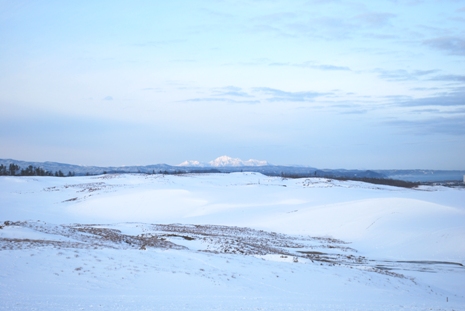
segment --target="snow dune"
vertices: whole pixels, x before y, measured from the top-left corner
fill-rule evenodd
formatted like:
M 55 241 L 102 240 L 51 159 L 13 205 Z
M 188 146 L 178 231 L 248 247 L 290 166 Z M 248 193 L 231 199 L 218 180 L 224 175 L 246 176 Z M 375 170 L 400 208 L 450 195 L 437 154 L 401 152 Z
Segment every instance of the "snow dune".
M 98 307 L 107 310 L 172 310 L 177 309 L 206 310 L 310 310 L 397 310 L 402 307 L 411 310 L 465 310 L 465 188 L 428 187 L 407 189 L 348 181 L 344 182 L 319 178 L 303 179 L 272 178 L 256 173 L 235 173 L 229 174 L 165 175 L 109 175 L 90 177 L 57 178 L 51 177 L 0 177 L 0 224 L 6 221 L 25 222 L 0 228 L 0 281 L 0 310 L 23 310 L 35 307 L 59 310 Z M 284 234 L 294 248 L 271 248 L 266 255 L 256 248 L 249 254 L 240 254 L 259 234 Z M 64 234 L 67 227 L 86 223 L 131 241 L 122 244 L 100 243 L 99 230 L 81 231 L 78 236 Z M 228 232 L 250 232 L 245 235 L 229 236 L 217 241 L 202 233 L 191 233 L 182 225 L 219 226 Z M 146 247 L 141 251 L 144 234 L 158 237 L 181 248 L 177 249 Z M 177 224 L 171 233 L 158 231 L 151 224 Z M 298 240 L 309 236 L 323 239 L 307 243 Z M 251 228 L 257 231 L 229 231 L 233 228 Z M 54 244 L 39 241 L 60 241 Z

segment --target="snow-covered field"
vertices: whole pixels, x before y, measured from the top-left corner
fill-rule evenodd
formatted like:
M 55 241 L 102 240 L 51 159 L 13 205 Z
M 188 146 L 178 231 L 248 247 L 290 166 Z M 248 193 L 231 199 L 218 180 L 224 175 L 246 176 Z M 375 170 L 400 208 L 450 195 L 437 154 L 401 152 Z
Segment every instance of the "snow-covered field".
M 354 182 L 323 179 L 287 179 L 267 177 L 257 173 L 236 173 L 232 174 L 152 175 L 112 175 L 64 178 L 46 177 L 0 177 L 0 310 L 390 310 L 465 310 L 465 188 L 428 187 L 408 189 Z

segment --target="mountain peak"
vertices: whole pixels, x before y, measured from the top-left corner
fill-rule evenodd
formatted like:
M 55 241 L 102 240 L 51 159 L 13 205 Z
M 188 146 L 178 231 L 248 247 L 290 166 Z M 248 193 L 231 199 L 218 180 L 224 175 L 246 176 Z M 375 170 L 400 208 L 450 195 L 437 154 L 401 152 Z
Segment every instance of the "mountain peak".
M 188 160 L 176 165 L 178 166 L 195 167 L 202 167 L 206 166 L 205 163 L 202 163 L 198 161 L 194 160 Z
M 178 166 L 201 167 L 230 167 L 251 166 L 266 166 L 271 165 L 267 161 L 261 160 L 250 159 L 245 161 L 238 158 L 234 158 L 224 155 L 206 163 L 203 163 L 195 160 L 185 161 L 178 165 Z
M 247 160 L 245 161 L 238 158 L 233 158 L 225 155 L 219 157 L 214 160 L 209 162 L 210 166 L 216 167 L 235 166 L 264 166 L 269 165 L 267 161 L 263 161 L 252 159 Z

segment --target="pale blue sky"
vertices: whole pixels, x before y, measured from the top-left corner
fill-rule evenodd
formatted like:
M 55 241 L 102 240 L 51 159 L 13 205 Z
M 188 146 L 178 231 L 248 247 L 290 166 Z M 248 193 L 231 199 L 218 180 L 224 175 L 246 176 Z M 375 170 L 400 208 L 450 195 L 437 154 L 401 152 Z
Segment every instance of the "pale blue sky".
M 400 168 L 465 169 L 465 0 L 346 1 L 342 0 L 246 1 L 235 0 L 197 1 L 42 1 L 0 0 L 0 158 L 14 158 L 19 160 L 52 161 L 90 165 L 177 164 L 185 160 L 209 161 L 221 155 L 266 160 L 274 164 L 300 164 L 323 168 Z

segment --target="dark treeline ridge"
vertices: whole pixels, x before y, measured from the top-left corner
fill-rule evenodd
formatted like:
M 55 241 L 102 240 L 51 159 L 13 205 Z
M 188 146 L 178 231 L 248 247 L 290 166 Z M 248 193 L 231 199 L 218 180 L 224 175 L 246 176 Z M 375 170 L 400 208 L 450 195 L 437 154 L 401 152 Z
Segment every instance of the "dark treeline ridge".
M 385 178 L 386 179 L 378 178 L 371 178 L 367 177 L 359 178 L 354 178 L 335 177 L 332 179 L 343 180 L 347 180 L 360 181 L 375 184 L 387 185 L 392 186 L 408 188 L 415 188 L 417 187 L 421 184 L 417 182 L 412 182 L 400 180 Z
M 375 184 L 386 185 L 407 188 L 413 188 L 418 187 L 421 183 L 386 178 L 382 178 L 360 177 L 346 177 L 326 175 L 326 176 L 319 175 L 317 176 L 310 174 L 307 175 L 303 174 L 283 174 L 279 175 L 284 178 L 325 178 L 338 180 L 343 181 L 349 181 L 347 180 L 365 182 Z
M 223 173 L 219 170 L 215 169 L 198 169 L 192 170 L 194 169 L 191 169 L 187 170 L 182 170 L 166 171 L 168 170 L 161 171 L 160 169 L 159 174 L 173 175 L 190 174 L 200 174 L 219 173 Z
M 216 173 L 220 173 L 222 172 L 216 169 L 204 169 L 186 170 L 178 169 L 176 170 L 156 170 L 158 171 L 153 170 L 148 172 L 140 172 L 142 171 L 134 172 L 128 172 L 116 170 L 108 171 L 103 171 L 103 174 L 143 174 L 152 175 L 156 174 L 167 175 L 174 175 L 193 174 L 197 174 Z M 94 175 L 96 174 L 92 174 L 86 173 L 86 176 Z
M 45 170 L 39 167 L 35 167 L 30 165 L 24 169 L 13 163 L 6 166 L 0 163 L 0 176 L 53 176 L 58 177 L 75 176 L 74 172 L 70 172 L 66 175 L 60 170 L 53 172 Z
M 30 165 L 25 168 L 21 168 L 18 164 L 10 163 L 12 164 L 6 165 L 0 164 L 0 176 L 42 176 L 65 177 L 69 177 L 76 176 L 75 172 L 70 171 L 66 174 L 61 170 L 57 170 L 56 172 L 45 170 L 43 168 Z M 135 174 L 139 173 L 142 174 L 156 174 L 177 175 L 195 173 L 220 173 L 220 171 L 215 169 L 206 169 L 184 170 L 179 169 L 175 170 L 153 170 L 150 172 L 131 172 L 120 170 L 103 171 L 95 173 L 88 172 L 79 174 L 77 175 L 88 176 L 92 176 L 104 174 L 126 174 L 130 173 Z

